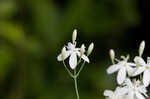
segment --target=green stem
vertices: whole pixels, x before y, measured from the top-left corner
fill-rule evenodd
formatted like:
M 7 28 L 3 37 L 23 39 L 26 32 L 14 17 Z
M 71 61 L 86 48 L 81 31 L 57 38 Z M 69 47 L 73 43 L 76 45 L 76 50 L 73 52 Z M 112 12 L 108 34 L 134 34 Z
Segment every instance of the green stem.
M 63 59 L 63 63 L 66 70 L 71 77 L 74 78 L 74 76 L 67 67 Z
M 85 63 L 85 61 L 84 61 L 79 70 L 76 76 L 78 77 L 80 73 L 84 67 Z
M 75 75 L 74 80 L 75 88 L 77 99 L 80 99 L 79 96 L 78 88 L 77 83 L 77 76 L 75 76 L 76 74 L 76 68 L 74 71 L 74 77 Z

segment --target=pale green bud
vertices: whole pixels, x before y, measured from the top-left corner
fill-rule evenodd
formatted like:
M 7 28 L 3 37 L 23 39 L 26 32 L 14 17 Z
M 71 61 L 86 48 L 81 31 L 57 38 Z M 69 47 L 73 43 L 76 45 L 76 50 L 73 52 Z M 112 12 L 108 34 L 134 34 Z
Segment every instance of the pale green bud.
M 111 60 L 114 60 L 115 58 L 115 53 L 113 49 L 110 49 L 109 53 Z
M 110 53 L 109 51 L 111 59 L 113 59 L 113 61 L 115 57 L 115 53 L 113 49 L 110 49 Z
M 66 48 L 64 47 L 63 47 L 62 51 L 61 55 L 62 53 L 62 60 L 64 60 L 66 52 Z
M 80 55 L 81 53 L 80 57 L 81 55 L 81 58 L 84 53 L 85 51 L 85 47 L 83 43 L 81 46 Z
M 94 43 L 91 43 L 88 48 L 87 55 L 88 57 L 92 52 L 94 47 Z
M 145 41 L 142 41 L 139 47 L 139 56 L 141 57 L 144 51 L 145 45 Z
M 115 53 L 113 49 L 109 49 L 111 50 L 109 52 L 112 63 L 114 64 L 115 57 Z
M 150 57 L 147 57 L 147 63 L 150 64 Z
M 74 29 L 72 36 L 72 42 L 74 45 L 77 37 L 77 29 Z

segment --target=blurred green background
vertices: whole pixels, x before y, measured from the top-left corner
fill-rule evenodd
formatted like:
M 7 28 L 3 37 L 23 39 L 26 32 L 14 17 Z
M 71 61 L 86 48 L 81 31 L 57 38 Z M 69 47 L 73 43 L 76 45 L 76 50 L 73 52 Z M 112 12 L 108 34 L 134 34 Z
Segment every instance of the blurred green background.
M 62 63 L 57 61 L 56 57 L 60 53 L 62 46 L 71 40 L 72 32 L 74 28 L 78 29 L 78 36 L 77 40 L 79 47 L 83 42 L 88 48 L 89 42 L 94 42 L 95 46 L 94 50 L 90 58 L 91 63 L 86 65 L 80 76 L 78 81 L 79 87 L 79 91 L 81 99 L 104 99 L 103 94 L 104 89 L 114 89 L 116 85 L 115 75 L 107 75 L 106 72 L 107 67 L 111 64 L 108 53 L 109 49 L 112 48 L 116 50 L 117 56 L 121 55 L 125 55 L 129 53 L 133 56 L 137 53 L 138 46 L 141 40 L 146 40 L 150 46 L 150 42 L 147 36 L 149 32 L 148 26 L 146 26 L 147 20 L 149 16 L 146 14 L 149 7 L 147 2 L 143 0 L 74 0 L 0 0 L 0 98 L 3 99 L 76 99 L 74 88 L 73 80 L 69 77 L 64 68 Z M 149 55 L 150 53 L 148 51 L 150 47 L 148 47 L 144 55 Z M 143 32 L 148 29 L 148 32 Z

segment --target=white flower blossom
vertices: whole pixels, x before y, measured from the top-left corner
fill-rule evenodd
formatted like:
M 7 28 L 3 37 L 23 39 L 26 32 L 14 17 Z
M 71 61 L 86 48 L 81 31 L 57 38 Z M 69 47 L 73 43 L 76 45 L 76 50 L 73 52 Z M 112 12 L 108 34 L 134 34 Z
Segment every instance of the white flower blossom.
M 77 65 L 77 56 L 81 57 L 81 58 L 85 61 L 89 63 L 89 61 L 88 57 L 84 54 L 81 56 L 79 55 L 81 55 L 80 52 L 80 48 L 76 48 L 76 46 L 70 42 L 69 41 L 68 46 L 65 47 L 67 48 L 64 58 L 64 60 L 68 58 L 70 56 L 69 60 L 69 64 L 71 68 L 71 69 L 75 69 Z M 62 61 L 63 60 L 62 57 L 62 53 L 58 55 L 57 59 L 58 61 Z
M 145 62 L 143 58 L 136 56 L 134 60 L 137 65 L 137 68 L 134 74 L 132 75 L 135 76 L 136 76 L 142 73 L 143 73 L 143 84 L 147 87 L 150 83 L 150 65 L 149 56 L 147 59 L 147 63 Z
M 138 79 L 137 82 L 135 79 L 133 82 L 128 78 L 127 78 L 124 83 L 125 86 L 124 87 L 127 91 L 126 99 L 145 99 L 145 97 L 148 97 L 146 93 L 147 93 L 146 87 L 142 84 L 141 83 Z
M 112 65 L 107 69 L 107 73 L 110 74 L 111 74 L 118 71 L 117 80 L 118 84 L 122 84 L 125 80 L 127 76 L 128 73 L 129 77 L 133 72 L 134 71 L 133 66 L 136 66 L 136 64 L 128 62 L 127 61 L 129 57 L 125 58 L 124 56 L 124 58 L 121 62 L 120 60 L 117 64 Z

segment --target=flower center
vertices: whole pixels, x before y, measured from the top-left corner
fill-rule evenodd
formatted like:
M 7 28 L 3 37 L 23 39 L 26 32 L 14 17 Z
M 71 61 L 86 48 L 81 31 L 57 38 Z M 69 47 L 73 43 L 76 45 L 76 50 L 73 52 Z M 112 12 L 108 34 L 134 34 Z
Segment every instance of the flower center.
M 149 70 L 150 70 L 150 65 L 146 66 L 146 69 Z

